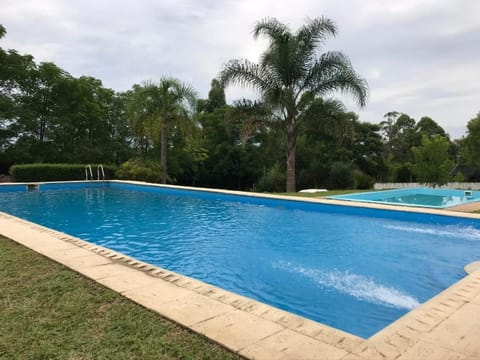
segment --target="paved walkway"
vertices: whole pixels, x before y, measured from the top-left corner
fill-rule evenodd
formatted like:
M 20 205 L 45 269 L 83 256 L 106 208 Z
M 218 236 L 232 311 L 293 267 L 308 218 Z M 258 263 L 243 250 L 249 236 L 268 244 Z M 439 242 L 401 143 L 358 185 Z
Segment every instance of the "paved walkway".
M 480 202 L 472 202 L 474 203 L 469 203 L 461 205 L 453 206 L 454 207 L 449 207 L 448 210 L 454 211 L 467 212 L 471 212 L 480 211 Z

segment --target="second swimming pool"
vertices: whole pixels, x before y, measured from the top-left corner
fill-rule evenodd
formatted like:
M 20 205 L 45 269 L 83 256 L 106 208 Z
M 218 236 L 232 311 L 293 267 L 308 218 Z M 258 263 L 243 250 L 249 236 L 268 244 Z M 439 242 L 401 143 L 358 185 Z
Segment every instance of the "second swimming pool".
M 364 202 L 398 205 L 437 208 L 445 208 L 468 203 L 480 201 L 480 191 L 470 191 L 450 189 L 414 188 L 408 188 L 404 189 L 398 189 L 392 190 L 358 193 L 330 196 L 327 198 Z
M 368 337 L 463 277 L 463 265 L 480 258 L 480 221 L 461 218 L 318 204 L 303 202 L 228 195 L 215 193 L 113 183 L 104 185 L 84 187 L 77 185 L 40 186 L 40 191 L 0 192 L 0 210 L 110 248 L 141 260 L 218 286 L 363 337 Z

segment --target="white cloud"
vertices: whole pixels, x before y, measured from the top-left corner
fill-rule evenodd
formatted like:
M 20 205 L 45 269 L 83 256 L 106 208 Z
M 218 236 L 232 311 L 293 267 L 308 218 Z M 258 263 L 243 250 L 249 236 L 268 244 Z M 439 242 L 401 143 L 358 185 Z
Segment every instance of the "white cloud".
M 2 0 L 2 23 L 7 29 L 7 37 L 1 40 L 1 46 L 34 55 L 38 61 L 52 61 L 75 76 L 90 75 L 101 79 L 106 86 L 119 90 L 126 90 L 136 83 L 166 75 L 177 77 L 192 84 L 203 97 L 207 96 L 211 79 L 216 76 L 225 62 L 233 58 L 247 58 L 256 62 L 265 45 L 264 40 L 254 40 L 251 33 L 254 23 L 265 17 L 276 17 L 295 29 L 303 23 L 307 17 L 326 16 L 334 20 L 339 28 L 339 35 L 327 43 L 326 50 L 340 50 L 346 53 L 359 73 L 367 79 L 371 88 L 370 101 L 365 109 L 359 109 L 348 97 L 340 96 L 353 111 L 357 111 L 363 121 L 380 122 L 384 113 L 393 110 L 405 112 L 418 119 L 425 115 L 433 118 L 455 137 L 462 135 L 466 124 L 480 109 L 480 46 L 480 25 L 477 18 L 480 11 L 480 3 L 475 0 L 350 0 L 346 1 L 324 0 L 298 0 L 292 3 L 269 0 L 208 0 L 116 1 L 110 0 L 81 2 L 70 0 Z M 226 92 L 230 100 L 243 96 L 255 96 L 255 91 L 230 87 Z

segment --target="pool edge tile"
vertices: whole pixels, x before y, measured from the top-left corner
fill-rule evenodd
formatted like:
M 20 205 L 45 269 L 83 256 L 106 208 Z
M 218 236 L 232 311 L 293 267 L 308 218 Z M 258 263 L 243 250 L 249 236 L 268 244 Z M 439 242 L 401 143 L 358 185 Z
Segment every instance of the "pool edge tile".
M 341 359 L 350 353 L 318 340 L 304 336 L 289 329 L 284 329 L 258 342 L 240 350 L 239 354 L 248 358 L 261 359 L 327 359 L 332 360 Z
M 282 326 L 237 309 L 232 310 L 198 323 L 191 326 L 192 330 L 204 334 L 208 334 L 208 337 L 215 341 L 223 344 L 228 343 L 230 349 L 236 352 L 244 348 L 252 345 L 274 334 L 284 330 Z

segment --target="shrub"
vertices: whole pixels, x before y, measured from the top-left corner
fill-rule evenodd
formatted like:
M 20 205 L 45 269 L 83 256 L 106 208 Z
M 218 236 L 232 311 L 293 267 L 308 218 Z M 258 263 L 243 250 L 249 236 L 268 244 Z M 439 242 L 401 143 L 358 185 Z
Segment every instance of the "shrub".
M 411 165 L 409 164 L 405 164 L 398 166 L 395 170 L 395 181 L 398 182 L 411 182 L 415 180 Z
M 13 177 L 14 181 L 21 182 L 32 182 L 55 181 L 85 180 L 85 172 L 86 164 L 57 164 L 39 163 L 37 164 L 31 164 L 13 165 L 10 169 L 10 175 Z M 112 179 L 115 173 L 116 167 L 111 165 L 104 165 L 105 179 Z M 91 165 L 94 178 L 95 180 L 97 177 L 97 169 L 98 165 Z
M 375 180 L 370 176 L 359 170 L 357 170 L 353 172 L 355 188 L 358 189 L 370 189 L 373 187 Z
M 354 187 L 354 181 L 353 172 L 350 165 L 346 163 L 342 162 L 334 162 L 330 169 L 329 176 L 329 180 L 330 188 L 335 189 L 346 189 Z
M 286 177 L 279 164 L 277 163 L 267 170 L 263 176 L 259 180 L 257 186 L 257 191 L 264 192 L 281 192 L 285 191 L 286 181 Z
M 466 179 L 462 172 L 458 172 L 453 178 L 452 180 L 455 182 L 466 182 Z
M 160 165 L 156 162 L 150 160 L 138 159 L 131 159 L 126 162 L 122 164 L 119 168 L 116 173 L 117 178 L 121 179 L 132 180 L 144 181 L 151 182 L 160 182 L 162 175 L 162 171 Z

